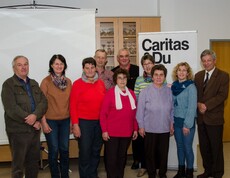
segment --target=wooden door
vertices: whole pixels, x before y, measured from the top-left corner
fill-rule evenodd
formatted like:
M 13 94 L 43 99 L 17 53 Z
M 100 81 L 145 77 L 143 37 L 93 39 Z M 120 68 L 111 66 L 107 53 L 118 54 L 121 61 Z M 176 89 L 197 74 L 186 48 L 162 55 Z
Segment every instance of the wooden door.
M 229 61 L 230 55 L 230 40 L 211 40 L 210 43 L 211 49 L 216 52 L 217 57 L 217 61 L 216 66 L 221 69 L 229 73 L 230 75 L 230 59 Z M 225 118 L 224 131 L 223 141 L 230 141 L 230 90 L 228 98 L 225 103 L 224 118 Z

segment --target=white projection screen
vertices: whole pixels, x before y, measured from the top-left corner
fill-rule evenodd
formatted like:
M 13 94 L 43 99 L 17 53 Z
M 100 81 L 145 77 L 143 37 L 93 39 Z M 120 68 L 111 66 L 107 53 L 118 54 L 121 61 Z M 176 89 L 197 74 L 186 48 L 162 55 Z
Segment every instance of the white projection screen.
M 41 80 L 48 74 L 48 67 L 50 58 L 55 54 L 61 54 L 66 58 L 68 67 L 65 75 L 70 78 L 72 82 L 81 76 L 82 71 L 82 67 L 81 63 L 84 58 L 94 55 L 95 47 L 95 10 L 56 9 L 13 9 L 11 10 L 0 10 L 0 63 L 1 67 L 0 74 L 0 85 L 2 90 L 2 85 L 5 80 L 13 75 L 12 66 L 11 62 L 16 55 L 25 55 L 30 60 L 30 68 L 29 77 L 34 79 L 40 84 Z M 8 144 L 8 139 L 5 131 L 4 112 L 1 101 L 0 108 L 0 145 Z

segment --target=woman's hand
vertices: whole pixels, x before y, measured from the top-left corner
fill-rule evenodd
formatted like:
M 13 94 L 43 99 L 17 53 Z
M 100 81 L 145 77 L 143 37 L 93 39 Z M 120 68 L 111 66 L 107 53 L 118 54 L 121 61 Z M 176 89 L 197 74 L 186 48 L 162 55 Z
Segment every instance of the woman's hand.
M 43 117 L 41 121 L 41 124 L 43 132 L 43 133 L 47 134 L 51 132 L 52 130 L 48 124 L 44 116 Z
M 170 136 L 173 136 L 174 132 L 174 127 L 172 121 L 170 124 Z
M 102 137 L 104 141 L 108 141 L 110 138 L 108 132 L 103 132 L 102 135 Z
M 142 135 L 140 136 L 144 138 L 145 134 L 145 129 L 143 128 L 139 128 L 139 134 Z
M 183 127 L 183 133 L 185 136 L 189 135 L 190 131 L 190 129 L 188 128 Z
M 73 127 L 72 131 L 74 135 L 76 138 L 80 138 L 81 134 L 81 132 L 80 128 L 78 124 L 74 124 Z
M 138 136 L 138 132 L 136 131 L 133 132 L 132 140 L 136 140 Z

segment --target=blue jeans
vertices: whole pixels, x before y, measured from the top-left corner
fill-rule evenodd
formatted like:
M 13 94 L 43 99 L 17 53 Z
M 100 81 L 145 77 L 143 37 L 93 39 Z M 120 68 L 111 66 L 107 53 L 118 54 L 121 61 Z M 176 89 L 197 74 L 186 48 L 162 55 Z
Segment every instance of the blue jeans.
M 47 119 L 47 122 L 52 130 L 50 133 L 46 134 L 45 135 L 47 141 L 49 154 L 48 152 L 48 159 L 51 175 L 52 178 L 69 178 L 69 172 L 68 174 L 69 168 L 69 144 L 70 124 L 70 120 L 68 117 L 67 119 L 59 120 L 51 120 Z M 58 159 L 58 153 L 59 155 L 60 164 L 60 168 L 59 170 Z
M 100 153 L 102 145 L 102 134 L 100 125 L 99 120 L 89 120 L 79 119 L 79 126 L 81 130 L 81 136 L 78 140 L 79 152 L 79 170 L 80 178 L 97 178 L 97 170 L 100 160 Z
M 190 127 L 190 132 L 189 134 L 185 136 L 183 133 L 183 128 L 177 127 L 174 124 L 174 136 L 176 141 L 177 147 L 177 151 L 178 161 L 180 166 L 184 166 L 186 160 L 187 165 L 187 169 L 192 169 L 194 164 L 194 156 L 193 147 L 192 147 L 195 131 L 195 124 L 191 129 Z

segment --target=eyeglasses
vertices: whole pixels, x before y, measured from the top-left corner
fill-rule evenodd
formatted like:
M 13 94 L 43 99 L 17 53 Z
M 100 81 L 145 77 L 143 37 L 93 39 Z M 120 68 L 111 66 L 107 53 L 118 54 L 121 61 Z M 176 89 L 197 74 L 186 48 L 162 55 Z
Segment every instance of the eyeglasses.
M 127 77 L 117 77 L 118 80 L 127 80 Z
M 162 74 L 158 74 L 154 73 L 153 76 L 156 77 L 164 77 L 166 75 Z
M 119 58 L 128 58 L 130 56 L 128 55 L 119 55 Z
M 150 62 L 148 63 L 143 64 L 143 66 L 147 66 L 152 65 L 154 64 Z

